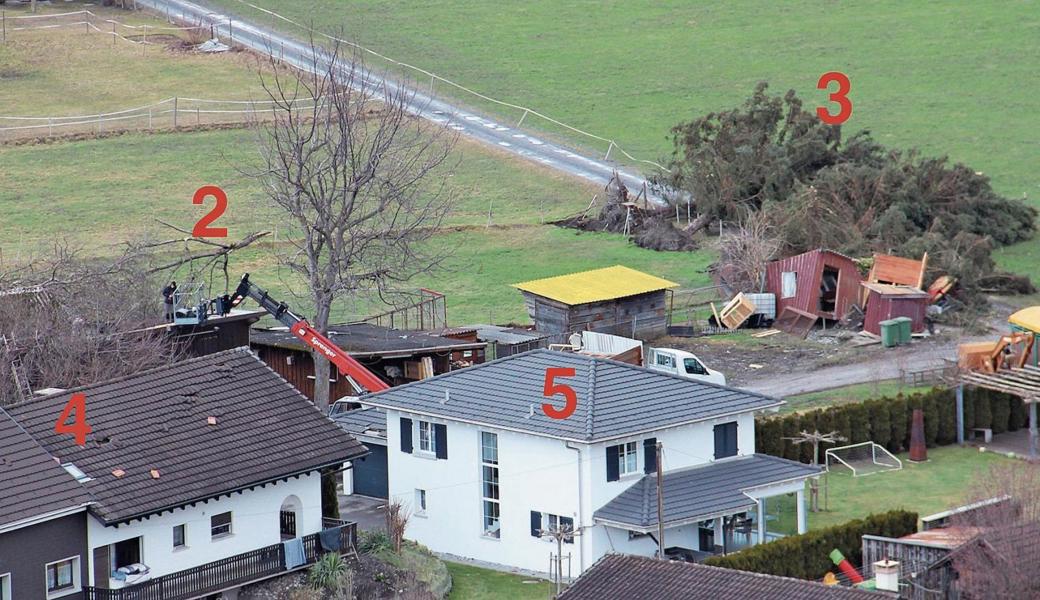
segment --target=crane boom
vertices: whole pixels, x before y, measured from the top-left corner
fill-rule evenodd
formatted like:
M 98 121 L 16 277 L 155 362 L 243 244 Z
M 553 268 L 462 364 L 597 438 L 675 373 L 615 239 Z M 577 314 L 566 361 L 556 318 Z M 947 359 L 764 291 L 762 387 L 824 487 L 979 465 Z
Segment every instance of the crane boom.
M 227 302 L 226 308 L 234 307 L 247 297 L 253 299 L 265 310 L 290 329 L 291 333 L 324 356 L 337 367 L 340 373 L 348 377 L 369 392 L 376 392 L 389 389 L 389 385 L 315 329 L 302 317 L 293 313 L 285 303 L 275 300 L 264 290 L 250 281 L 248 273 L 243 276 L 233 296 Z

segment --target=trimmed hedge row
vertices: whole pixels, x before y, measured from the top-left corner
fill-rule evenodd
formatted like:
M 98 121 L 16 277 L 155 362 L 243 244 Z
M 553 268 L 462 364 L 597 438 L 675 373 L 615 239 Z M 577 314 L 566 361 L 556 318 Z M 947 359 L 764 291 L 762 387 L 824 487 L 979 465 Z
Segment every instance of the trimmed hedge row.
M 776 541 L 751 547 L 734 554 L 707 558 L 705 564 L 747 571 L 814 580 L 820 579 L 829 571 L 836 571 L 837 567 L 830 561 L 829 554 L 836 547 L 856 566 L 861 566 L 862 558 L 861 536 L 865 534 L 879 535 L 889 537 L 900 537 L 916 532 L 918 513 L 896 510 L 853 520 L 843 524 L 812 531 L 805 534 L 785 537 Z
M 955 389 L 936 389 L 931 391 L 905 396 L 888 397 L 828 407 L 802 413 L 756 418 L 756 451 L 807 463 L 812 463 L 812 444 L 796 444 L 783 438 L 796 436 L 800 431 L 840 432 L 848 441 L 841 445 L 869 441 L 874 441 L 894 453 L 909 449 L 911 419 L 914 408 L 923 408 L 926 442 L 929 447 L 952 444 L 957 441 Z M 976 388 L 966 388 L 964 392 L 964 415 L 966 431 L 975 428 L 991 428 L 994 434 L 1017 430 L 1027 425 L 1028 419 L 1025 404 L 1018 397 Z M 821 464 L 825 449 L 832 446 L 821 445 Z

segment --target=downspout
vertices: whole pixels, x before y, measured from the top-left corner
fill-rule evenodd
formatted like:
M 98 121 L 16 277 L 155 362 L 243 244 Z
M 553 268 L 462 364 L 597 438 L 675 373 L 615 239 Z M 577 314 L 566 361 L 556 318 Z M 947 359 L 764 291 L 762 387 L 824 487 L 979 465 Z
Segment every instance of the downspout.
M 578 504 L 577 519 L 578 527 L 581 531 L 581 535 L 574 536 L 578 544 L 579 560 L 579 573 L 584 573 L 584 556 L 585 536 L 584 523 L 582 513 L 583 500 L 582 453 L 580 447 L 573 447 L 570 442 L 565 442 L 565 447 L 578 453 L 577 467 L 578 477 Z

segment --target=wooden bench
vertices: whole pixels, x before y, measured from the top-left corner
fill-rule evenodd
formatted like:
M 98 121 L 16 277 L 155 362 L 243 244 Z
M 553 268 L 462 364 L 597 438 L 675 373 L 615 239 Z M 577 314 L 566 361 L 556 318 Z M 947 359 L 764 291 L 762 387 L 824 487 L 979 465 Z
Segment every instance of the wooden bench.
M 984 443 L 988 444 L 992 442 L 992 429 L 988 428 L 973 428 L 971 431 L 973 435 L 973 439 L 977 438 L 979 434 L 982 434 Z

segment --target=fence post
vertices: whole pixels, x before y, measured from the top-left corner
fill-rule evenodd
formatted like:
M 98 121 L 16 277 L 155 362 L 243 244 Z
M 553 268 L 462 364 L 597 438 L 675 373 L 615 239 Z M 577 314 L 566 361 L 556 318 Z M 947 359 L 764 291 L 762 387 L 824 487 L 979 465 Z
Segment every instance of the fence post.
M 98 115 L 97 130 L 99 136 L 102 132 L 102 115 L 100 112 Z
M 178 123 L 177 121 L 178 101 L 177 97 L 174 97 L 173 101 L 173 126 L 176 130 Z
M 516 126 L 518 128 L 522 125 L 529 111 L 526 108 L 522 116 L 518 122 Z
M 112 45 L 115 45 L 116 39 L 116 25 L 114 19 L 112 22 Z
M 231 16 L 228 17 L 229 39 L 229 45 L 233 44 L 233 31 L 232 20 Z
M 196 109 L 197 113 L 197 125 L 200 125 L 201 123 L 200 108 L 198 105 Z
M 52 136 L 54 134 L 52 133 L 53 127 L 53 118 L 49 117 L 48 117 L 48 136 Z
M 610 156 L 610 154 L 614 146 L 615 145 L 613 141 L 611 141 L 608 147 L 604 160 L 608 160 Z
M 6 9 L 0 11 L 0 21 L 2 21 L 3 35 L 3 42 L 6 43 Z
M 148 128 L 149 130 L 153 128 L 152 113 L 152 109 L 153 108 L 149 107 L 148 114 Z

